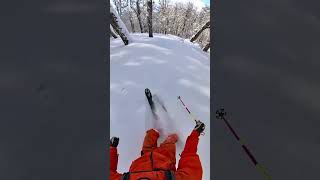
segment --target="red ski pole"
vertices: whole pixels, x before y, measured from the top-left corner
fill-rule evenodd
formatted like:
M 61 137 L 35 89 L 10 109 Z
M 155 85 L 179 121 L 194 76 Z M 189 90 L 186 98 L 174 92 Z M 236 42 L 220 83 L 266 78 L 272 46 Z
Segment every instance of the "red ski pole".
M 184 103 L 181 98 L 181 96 L 178 96 L 178 98 L 184 107 L 191 117 L 196 123 L 200 121 L 201 120 L 197 120 L 196 118 L 191 112 L 188 108 Z M 202 132 L 201 135 L 204 135 L 206 133 Z
M 187 107 L 184 103 L 181 98 L 181 96 L 178 96 L 178 98 L 186 110 L 194 121 L 197 123 L 197 121 L 198 121 L 195 117 Z

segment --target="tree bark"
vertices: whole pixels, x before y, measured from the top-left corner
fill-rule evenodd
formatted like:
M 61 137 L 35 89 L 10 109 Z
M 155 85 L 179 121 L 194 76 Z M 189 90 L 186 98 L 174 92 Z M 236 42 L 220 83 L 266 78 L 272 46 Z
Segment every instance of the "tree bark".
M 135 31 L 135 29 L 133 19 L 132 14 L 133 13 L 129 12 L 129 19 L 131 27 L 133 34 Z
M 147 17 L 148 21 L 149 36 L 149 37 L 153 37 L 152 22 L 152 10 L 153 12 L 152 7 L 152 0 L 148 0 L 147 3 L 148 19 Z
M 117 37 L 117 35 L 115 34 L 111 28 L 110 26 L 110 33 L 112 37 L 116 39 Z
M 138 20 L 141 32 L 142 34 L 143 32 L 143 27 L 141 19 L 141 13 L 140 4 L 140 0 L 137 0 L 136 3 L 137 12 L 136 13 Z
M 167 16 L 166 21 L 165 31 L 164 34 L 167 34 L 169 24 L 169 20 Z
M 205 29 L 210 28 L 210 21 L 208 21 L 195 35 L 191 38 L 190 42 L 192 42 L 196 40 Z
M 177 35 L 179 36 L 183 35 L 181 34 L 184 33 L 187 21 L 188 21 L 190 14 L 192 9 L 191 8 L 193 7 L 188 4 L 188 8 L 187 8 L 183 23 L 182 29 L 180 33 Z
M 203 51 L 207 52 L 210 47 L 210 40 L 207 45 L 203 48 Z
M 175 27 L 174 35 L 177 35 L 178 33 L 178 26 L 179 28 L 177 21 L 176 23 L 177 16 L 178 6 L 176 3 L 174 10 L 174 17 L 173 22 L 175 26 L 173 28 Z
M 121 38 L 125 45 L 128 45 L 129 42 L 127 37 L 126 36 L 121 30 L 120 26 L 118 25 L 118 21 L 115 15 L 111 12 L 110 11 L 111 25 L 116 32 L 118 35 L 119 33 L 120 38 Z
M 183 23 L 182 29 L 181 30 L 178 34 L 179 37 L 180 35 L 181 37 L 182 33 L 184 33 L 185 28 L 187 20 L 187 16 L 185 16 Z

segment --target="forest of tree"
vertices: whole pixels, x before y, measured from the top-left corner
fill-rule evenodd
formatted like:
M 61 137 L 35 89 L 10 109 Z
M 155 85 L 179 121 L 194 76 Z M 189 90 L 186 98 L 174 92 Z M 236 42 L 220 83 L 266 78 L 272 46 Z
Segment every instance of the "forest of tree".
M 129 31 L 133 33 L 149 33 L 150 38 L 153 33 L 170 34 L 178 36 L 187 39 L 191 39 L 191 42 L 195 42 L 199 44 L 205 51 L 209 49 L 210 43 L 210 7 L 204 7 L 200 10 L 196 8 L 192 2 L 186 3 L 174 3 L 169 0 L 110 0 L 113 4 L 115 8 L 121 19 Z M 150 3 L 152 3 L 152 24 L 150 25 L 150 19 L 147 18 L 150 17 Z M 150 34 L 150 27 L 152 28 Z

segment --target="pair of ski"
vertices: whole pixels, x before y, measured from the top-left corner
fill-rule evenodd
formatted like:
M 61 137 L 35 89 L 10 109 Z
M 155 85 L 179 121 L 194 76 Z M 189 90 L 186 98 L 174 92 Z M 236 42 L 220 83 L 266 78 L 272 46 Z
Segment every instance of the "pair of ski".
M 145 95 L 147 99 L 151 109 L 153 115 L 156 120 L 159 120 L 159 118 L 157 114 L 157 108 L 162 108 L 163 111 L 167 113 L 167 110 L 163 103 L 159 98 L 157 95 L 155 95 L 153 96 L 150 90 L 151 89 L 146 88 L 145 91 Z

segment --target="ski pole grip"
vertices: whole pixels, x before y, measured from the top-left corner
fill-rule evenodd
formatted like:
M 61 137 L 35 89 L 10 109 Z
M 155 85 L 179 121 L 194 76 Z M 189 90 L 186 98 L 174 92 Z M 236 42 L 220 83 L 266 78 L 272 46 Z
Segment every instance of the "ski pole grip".
M 226 111 L 225 113 L 224 108 L 221 108 L 217 110 L 216 113 L 216 118 L 220 119 L 224 119 L 225 117 L 223 116 L 226 116 Z

